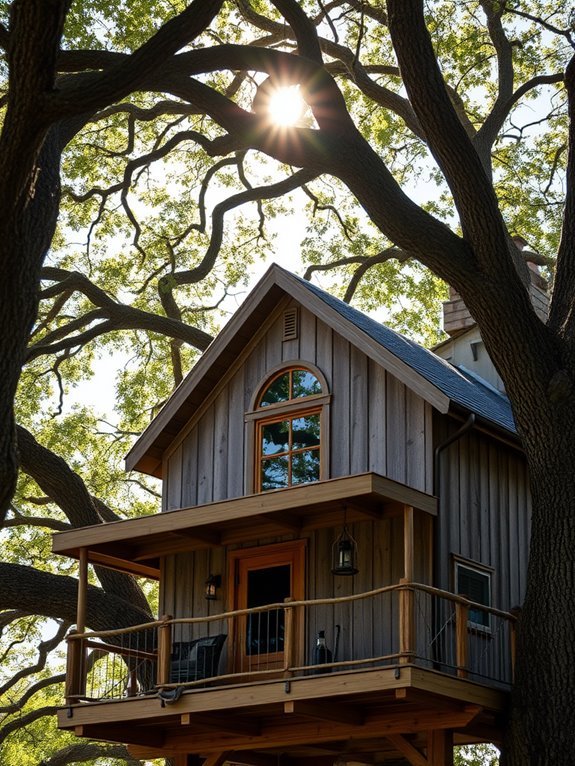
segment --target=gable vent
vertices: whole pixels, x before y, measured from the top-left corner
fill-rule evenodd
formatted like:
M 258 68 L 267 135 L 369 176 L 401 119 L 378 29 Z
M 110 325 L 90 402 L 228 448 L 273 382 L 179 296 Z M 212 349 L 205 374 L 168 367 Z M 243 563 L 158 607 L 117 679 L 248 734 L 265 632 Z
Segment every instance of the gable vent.
M 283 313 L 283 335 L 282 340 L 287 341 L 297 339 L 298 335 L 298 308 L 290 308 Z

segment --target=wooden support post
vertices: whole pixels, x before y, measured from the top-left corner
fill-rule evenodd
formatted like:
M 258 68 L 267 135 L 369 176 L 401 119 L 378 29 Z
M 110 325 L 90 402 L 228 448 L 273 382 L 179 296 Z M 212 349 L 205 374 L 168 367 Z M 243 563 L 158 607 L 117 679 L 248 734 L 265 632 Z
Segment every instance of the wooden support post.
M 284 611 L 284 658 L 283 667 L 284 677 L 289 675 L 289 668 L 293 666 L 295 653 L 294 653 L 296 637 L 294 607 L 286 607 Z M 288 603 L 295 600 L 291 597 L 284 599 L 284 603 Z
M 158 651 L 157 674 L 156 682 L 159 687 L 169 683 L 170 675 L 172 637 L 172 635 L 171 616 L 165 615 L 160 619 L 165 623 L 158 628 Z
M 427 761 L 429 766 L 453 766 L 453 732 L 447 729 L 430 730 L 427 735 Z
M 414 508 L 405 504 L 403 517 L 404 525 L 404 579 L 409 582 L 414 582 L 414 576 Z
M 456 602 L 455 607 L 455 622 L 456 644 L 456 654 L 457 676 L 461 678 L 466 678 L 468 674 L 469 655 L 468 648 L 468 620 L 469 614 L 468 605 Z
M 77 630 L 70 630 L 67 646 L 67 659 L 65 689 L 65 696 L 67 703 L 71 704 L 76 701 L 76 697 L 85 694 L 84 658 L 85 652 L 83 639 L 70 638 L 79 632 Z
M 85 646 L 83 640 L 72 638 L 68 640 L 65 694 L 67 701 L 71 702 L 76 697 L 85 695 L 86 682 L 85 673 Z M 84 547 L 79 550 L 79 567 L 76 618 L 76 630 L 69 631 L 71 636 L 85 631 L 86 623 L 88 580 L 88 549 Z
M 77 603 L 76 626 L 77 632 L 81 633 L 85 631 L 86 623 L 87 596 L 88 586 L 88 552 L 87 548 L 81 548 L 79 554 L 79 575 L 77 599 Z
M 415 642 L 414 629 L 414 591 L 408 588 L 399 590 L 399 628 L 400 632 L 399 636 L 400 664 L 408 664 L 412 662 Z M 400 584 L 408 584 L 410 581 L 405 578 L 400 578 Z

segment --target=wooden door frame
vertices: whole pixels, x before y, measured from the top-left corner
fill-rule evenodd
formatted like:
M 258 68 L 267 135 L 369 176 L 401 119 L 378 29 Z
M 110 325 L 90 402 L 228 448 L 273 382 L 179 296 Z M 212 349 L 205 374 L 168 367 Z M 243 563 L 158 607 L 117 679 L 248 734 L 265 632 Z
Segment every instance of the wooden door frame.
M 287 564 L 291 565 L 291 598 L 297 601 L 305 599 L 305 585 L 307 539 L 303 538 L 280 543 L 254 547 L 236 549 L 228 552 L 227 610 L 232 611 L 238 608 L 237 600 L 239 591 L 236 575 L 238 563 L 243 560 L 253 560 L 257 568 L 280 566 Z M 295 663 L 299 665 L 303 663 L 304 651 L 304 618 L 296 609 L 294 634 L 296 638 L 296 647 L 293 656 Z M 229 646 L 234 648 L 235 642 L 234 637 L 236 623 L 234 619 L 230 619 L 228 628 Z M 229 672 L 233 672 L 233 665 L 235 658 L 235 653 L 233 649 L 228 653 Z M 283 657 L 283 652 L 277 655 L 278 661 Z

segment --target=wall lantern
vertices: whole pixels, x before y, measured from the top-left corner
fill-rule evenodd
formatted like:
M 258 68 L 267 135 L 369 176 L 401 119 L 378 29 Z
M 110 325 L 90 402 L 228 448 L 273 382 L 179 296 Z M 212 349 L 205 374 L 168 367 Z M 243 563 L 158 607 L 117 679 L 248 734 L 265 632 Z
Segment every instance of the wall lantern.
M 221 575 L 216 575 L 210 574 L 205 583 L 205 596 L 206 600 L 217 600 L 217 588 L 221 587 Z
M 350 576 L 358 573 L 357 562 L 357 544 L 355 540 L 349 533 L 346 525 L 344 524 L 343 530 L 333 543 L 332 548 L 332 574 L 343 576 Z

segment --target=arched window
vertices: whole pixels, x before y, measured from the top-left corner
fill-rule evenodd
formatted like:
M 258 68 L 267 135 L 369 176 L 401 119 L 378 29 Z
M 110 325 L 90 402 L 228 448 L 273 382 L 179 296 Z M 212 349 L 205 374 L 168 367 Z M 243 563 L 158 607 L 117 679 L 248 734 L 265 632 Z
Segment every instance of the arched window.
M 324 408 L 328 400 L 325 381 L 322 375 L 302 366 L 294 366 L 280 370 L 260 388 L 254 403 L 255 434 L 254 487 L 256 492 L 267 491 L 317 481 L 323 478 L 325 461 L 322 451 L 325 447 L 326 418 Z

